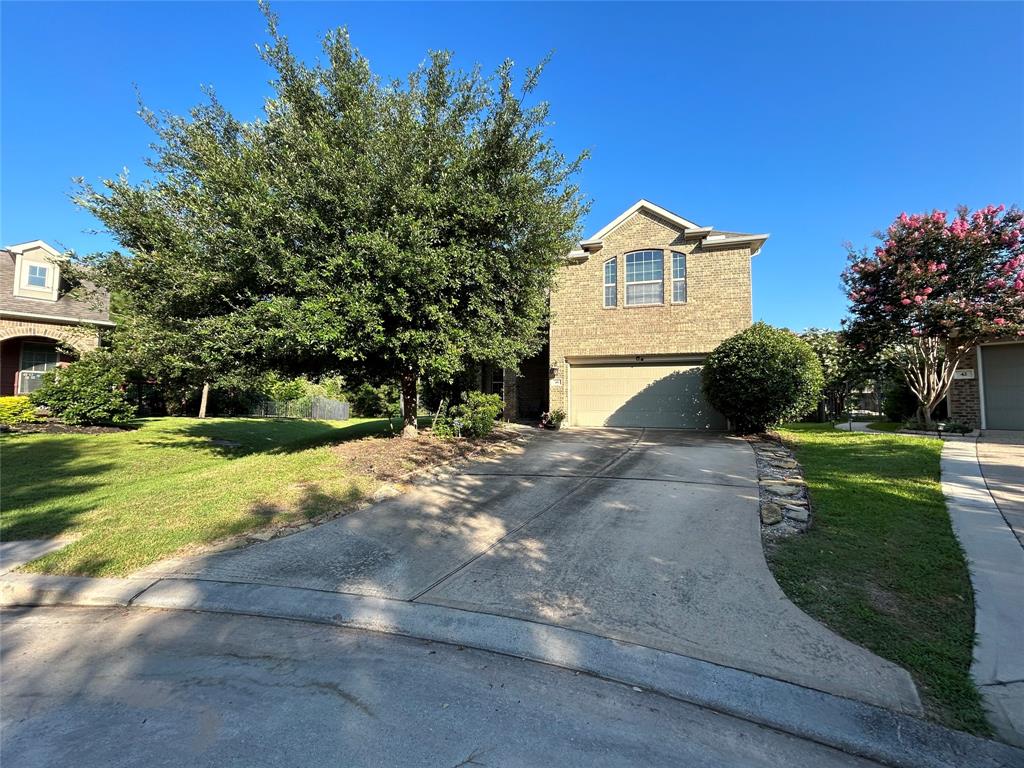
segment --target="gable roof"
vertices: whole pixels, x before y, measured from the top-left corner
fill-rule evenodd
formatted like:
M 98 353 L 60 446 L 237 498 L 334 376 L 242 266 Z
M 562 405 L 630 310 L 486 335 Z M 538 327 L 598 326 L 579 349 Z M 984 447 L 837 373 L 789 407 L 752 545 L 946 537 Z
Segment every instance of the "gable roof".
M 589 253 L 600 248 L 604 238 L 616 228 L 638 212 L 643 211 L 656 216 L 676 225 L 684 231 L 684 236 L 701 238 L 705 247 L 750 243 L 752 256 L 757 255 L 770 234 L 749 234 L 716 230 L 712 227 L 703 227 L 645 199 L 640 199 L 593 235 L 580 243 L 579 247 L 568 254 L 566 258 L 572 261 L 584 261 L 589 257 Z
M 30 249 L 40 248 L 47 252 L 51 257 L 59 259 L 64 255 L 42 240 L 35 240 L 8 246 L 6 246 L 2 249 L 13 254 L 20 254 Z

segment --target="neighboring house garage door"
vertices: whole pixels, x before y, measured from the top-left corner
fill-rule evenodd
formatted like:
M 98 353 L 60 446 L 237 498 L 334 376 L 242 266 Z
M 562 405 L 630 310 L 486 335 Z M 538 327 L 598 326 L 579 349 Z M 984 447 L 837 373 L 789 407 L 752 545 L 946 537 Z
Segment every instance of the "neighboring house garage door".
M 986 428 L 991 429 L 1024 430 L 1024 344 L 1000 344 L 981 347 L 983 372 L 984 404 L 986 416 Z
M 725 419 L 707 404 L 702 395 L 700 366 L 691 364 L 573 364 L 570 370 L 570 423 L 580 426 L 652 427 L 702 429 L 725 429 Z

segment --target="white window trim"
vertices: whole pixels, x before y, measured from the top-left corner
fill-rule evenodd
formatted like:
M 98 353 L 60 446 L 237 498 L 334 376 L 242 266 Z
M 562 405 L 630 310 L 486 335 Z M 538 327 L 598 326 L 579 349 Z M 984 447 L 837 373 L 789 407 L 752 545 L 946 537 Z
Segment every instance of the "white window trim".
M 619 296 L 618 285 L 618 267 L 617 256 L 613 256 L 604 262 L 602 268 L 602 278 L 603 282 L 602 299 L 602 305 L 604 309 L 614 309 L 618 308 L 618 300 Z M 607 272 L 608 264 L 615 261 L 614 277 L 613 282 L 607 282 Z M 615 290 L 615 301 L 611 304 L 607 304 L 607 289 L 612 286 Z
M 655 248 L 642 248 L 624 254 L 624 270 L 628 270 L 628 257 L 633 254 L 652 252 L 661 254 L 662 276 L 660 280 L 629 281 L 627 276 L 624 280 L 624 291 L 623 306 L 628 307 L 663 306 L 665 304 L 664 287 L 664 250 Z M 661 285 L 661 300 L 653 302 L 630 302 L 628 288 L 631 286 L 639 286 L 641 285 Z
M 670 287 L 671 292 L 670 299 L 672 304 L 684 304 L 688 303 L 688 258 L 686 253 L 679 251 L 670 251 L 670 270 L 671 268 Z M 684 264 L 684 274 L 682 278 L 676 278 L 674 267 L 676 255 L 682 256 Z M 675 287 L 677 283 L 682 283 L 684 287 L 684 294 L 686 298 L 679 300 L 675 299 Z
M 14 295 L 19 298 L 51 302 L 57 301 L 59 297 L 58 290 L 60 279 L 60 272 L 58 264 L 48 260 L 34 256 L 28 256 L 18 253 L 16 257 Z M 29 273 L 32 266 L 46 267 L 46 283 L 44 287 L 35 286 L 29 283 Z

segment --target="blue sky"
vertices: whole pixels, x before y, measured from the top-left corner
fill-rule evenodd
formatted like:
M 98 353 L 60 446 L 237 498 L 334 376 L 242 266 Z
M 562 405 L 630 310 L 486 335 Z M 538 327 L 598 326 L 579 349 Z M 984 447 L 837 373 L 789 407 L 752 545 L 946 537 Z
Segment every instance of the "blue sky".
M 461 65 L 494 68 L 506 57 L 526 66 L 555 51 L 538 95 L 552 103 L 553 137 L 566 154 L 589 148 L 593 154 L 579 181 L 594 203 L 585 230 L 590 234 L 642 196 L 702 225 L 773 235 L 754 263 L 754 318 L 799 329 L 813 325 L 837 327 L 845 308 L 838 277 L 844 263 L 843 241 L 864 245 L 899 212 L 1024 201 L 1024 3 L 980 3 L 466 4 L 277 3 L 283 29 L 300 55 L 314 57 L 323 31 L 344 24 L 379 75 L 399 77 L 417 65 L 429 49 L 451 48 Z M 150 107 L 182 112 L 201 99 L 200 84 L 211 84 L 237 117 L 254 118 L 262 109 L 269 73 L 254 50 L 265 34 L 256 3 L 2 3 L 2 98 L 0 240 L 4 245 L 38 238 L 83 252 L 110 247 L 108 237 L 88 233 L 97 225 L 68 201 L 74 176 L 97 180 L 127 168 L 140 179 L 151 136 L 136 115 L 134 82 Z

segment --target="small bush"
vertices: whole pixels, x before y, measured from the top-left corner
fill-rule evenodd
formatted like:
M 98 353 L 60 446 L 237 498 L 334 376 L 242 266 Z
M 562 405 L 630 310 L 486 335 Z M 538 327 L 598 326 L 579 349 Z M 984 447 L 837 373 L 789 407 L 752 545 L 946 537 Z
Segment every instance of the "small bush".
M 7 396 L 0 398 L 0 424 L 11 425 L 33 422 L 37 420 L 35 409 L 28 396 Z
M 792 333 L 759 322 L 723 342 L 707 357 L 703 370 L 703 390 L 710 404 L 729 419 L 740 434 L 759 432 L 804 415 L 816 406 L 823 384 L 823 375 L 819 360 L 811 347 Z
M 45 374 L 42 386 L 30 396 L 33 403 L 47 406 L 53 415 L 71 425 L 87 425 L 124 422 L 134 418 L 135 408 L 127 399 L 123 390 L 124 380 L 118 369 L 113 365 L 110 354 L 104 350 L 97 350 L 63 368 L 59 368 Z
M 354 390 L 348 397 L 353 415 L 364 417 L 392 417 L 401 416 L 400 399 L 397 387 L 393 385 L 383 385 L 375 387 L 367 383 L 363 383 Z
M 548 429 L 556 430 L 560 429 L 562 423 L 566 417 L 566 412 L 561 409 L 555 409 L 549 412 L 546 412 L 541 415 L 540 427 Z
M 493 430 L 495 421 L 501 414 L 504 408 L 504 403 L 499 395 L 470 392 L 465 403 L 456 405 L 440 413 L 434 423 L 434 433 L 439 436 L 446 437 L 458 436 L 467 437 L 483 437 Z
M 906 383 L 900 380 L 891 380 L 886 383 L 883 390 L 882 410 L 888 420 L 892 422 L 901 422 L 915 416 L 918 406 L 918 398 Z

